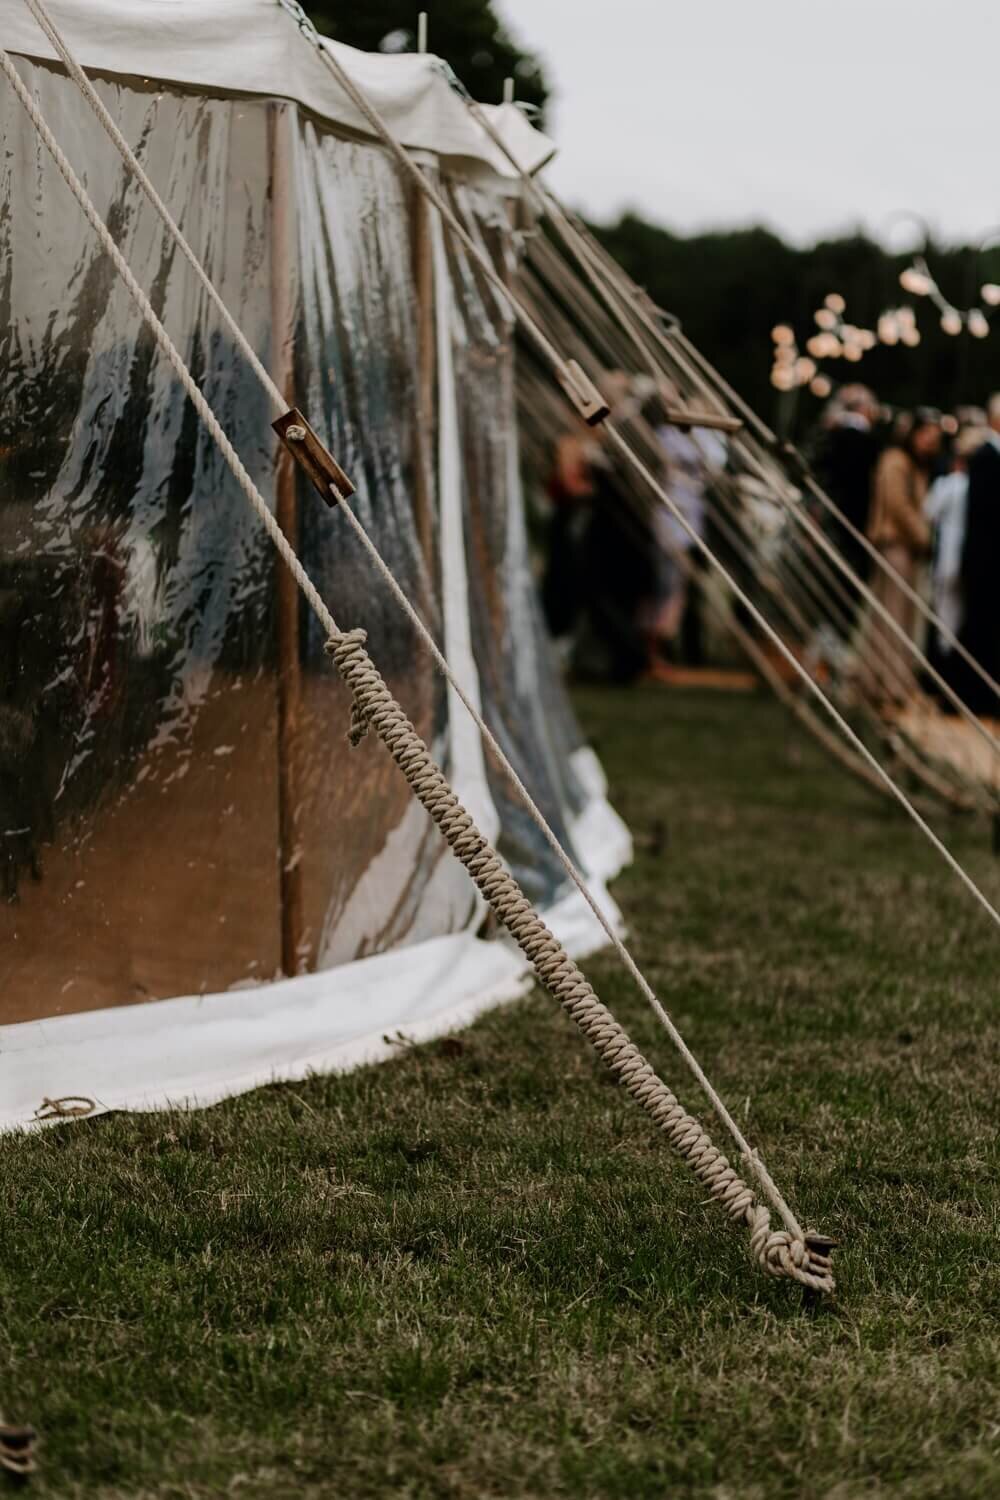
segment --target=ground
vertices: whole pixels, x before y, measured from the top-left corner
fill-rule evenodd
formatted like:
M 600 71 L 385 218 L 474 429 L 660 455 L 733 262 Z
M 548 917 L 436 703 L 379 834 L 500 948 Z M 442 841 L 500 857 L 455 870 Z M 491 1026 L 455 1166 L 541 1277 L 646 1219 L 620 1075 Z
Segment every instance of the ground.
M 642 963 L 805 1222 L 839 1238 L 837 1301 L 811 1315 L 795 1286 L 763 1278 L 748 1261 L 744 1234 L 724 1221 L 544 994 L 376 1070 L 261 1091 L 202 1114 L 104 1118 L 0 1143 L 0 1402 L 42 1431 L 38 1497 L 267 1497 L 696 1496 L 714 1500 L 993 1497 L 1000 1493 L 997 932 L 910 825 L 801 741 L 769 699 L 651 691 L 585 694 L 578 705 L 638 840 L 637 862 L 616 886 Z M 609 956 L 587 965 L 600 991 L 691 1106 L 697 1103 L 663 1037 Z M 942 820 L 941 829 L 997 901 L 1000 871 L 983 826 Z

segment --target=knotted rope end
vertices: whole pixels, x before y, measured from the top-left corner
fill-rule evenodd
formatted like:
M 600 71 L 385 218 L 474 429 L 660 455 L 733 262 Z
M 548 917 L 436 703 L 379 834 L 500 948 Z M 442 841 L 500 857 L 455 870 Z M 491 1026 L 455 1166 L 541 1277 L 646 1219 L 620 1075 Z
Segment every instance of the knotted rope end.
M 341 674 L 347 680 L 347 675 L 344 671 L 344 665 L 351 656 L 363 653 L 368 634 L 365 630 L 358 628 L 331 635 L 325 643 L 324 648 L 327 655 L 331 657 Z M 355 691 L 352 706 L 351 721 L 347 737 L 352 748 L 356 748 L 368 734 L 370 726 L 370 720 Z

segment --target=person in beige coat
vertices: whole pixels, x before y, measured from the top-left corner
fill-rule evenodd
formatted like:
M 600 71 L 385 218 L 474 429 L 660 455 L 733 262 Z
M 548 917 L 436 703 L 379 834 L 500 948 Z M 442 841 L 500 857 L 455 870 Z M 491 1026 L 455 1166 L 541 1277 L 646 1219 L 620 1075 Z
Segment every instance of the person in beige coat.
M 904 436 L 889 446 L 880 457 L 874 473 L 868 535 L 892 572 L 877 566 L 873 567 L 870 586 L 875 598 L 912 641 L 916 628 L 916 608 L 894 575 L 913 588 L 917 585 L 919 568 L 930 552 L 931 529 L 923 508 L 933 463 L 941 445 L 941 427 L 937 414 L 919 410 Z M 914 658 L 880 613 L 870 606 L 865 633 L 863 678 L 867 691 L 883 711 L 890 711 L 906 703 L 915 690 Z

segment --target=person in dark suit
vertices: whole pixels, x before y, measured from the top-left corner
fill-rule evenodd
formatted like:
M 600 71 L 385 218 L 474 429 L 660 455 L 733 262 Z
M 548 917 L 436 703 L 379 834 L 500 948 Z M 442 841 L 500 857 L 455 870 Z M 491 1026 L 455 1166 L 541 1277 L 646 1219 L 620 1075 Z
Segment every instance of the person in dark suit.
M 879 408 L 874 394 L 864 386 L 856 385 L 842 391 L 840 410 L 828 433 L 820 458 L 821 476 L 828 492 L 846 518 L 858 532 L 864 533 L 868 522 L 873 477 L 879 449 L 875 426 Z M 864 547 L 838 519 L 834 518 L 829 523 L 831 536 L 845 560 L 862 581 L 868 580 L 869 560 Z M 855 624 L 861 605 L 861 594 L 849 585 L 852 603 L 847 622 L 849 630 Z
M 964 600 L 964 619 L 959 638 L 967 650 L 994 679 L 1000 679 L 1000 393 L 992 397 L 989 404 L 989 436 L 970 460 L 965 535 L 961 567 L 961 577 Z M 979 715 L 1000 716 L 1000 705 L 994 692 L 965 662 L 958 662 L 957 666 L 961 694 L 970 708 Z

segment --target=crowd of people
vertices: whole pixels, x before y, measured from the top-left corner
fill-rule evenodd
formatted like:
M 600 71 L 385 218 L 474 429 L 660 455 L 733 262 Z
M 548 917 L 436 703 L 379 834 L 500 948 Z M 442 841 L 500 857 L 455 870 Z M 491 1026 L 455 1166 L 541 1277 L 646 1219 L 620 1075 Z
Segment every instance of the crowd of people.
M 992 690 L 952 646 L 956 639 L 992 678 L 1000 674 L 1000 394 L 992 397 L 986 410 L 967 407 L 950 420 L 928 407 L 886 417 L 870 389 L 857 385 L 843 389 L 827 415 L 818 464 L 827 489 L 853 528 L 837 526 L 834 537 L 845 558 L 883 608 L 862 610 L 863 595 L 854 593 L 856 616 L 861 622 L 856 643 L 867 693 L 888 713 L 902 706 L 916 689 L 913 656 L 884 617 L 887 613 L 911 640 L 917 640 L 942 676 L 975 713 L 996 713 Z M 918 612 L 912 596 L 923 588 L 926 580 L 933 608 L 945 628 L 918 640 Z M 888 566 L 878 568 L 854 532 L 863 533 Z
M 814 458 L 822 481 L 845 521 L 816 514 L 862 585 L 849 591 L 836 626 L 851 649 L 865 696 L 888 715 L 902 707 L 916 692 L 919 674 L 900 634 L 917 643 L 952 689 L 978 714 L 997 713 L 991 688 L 954 647 L 956 639 L 992 678 L 1000 677 L 1000 393 L 983 409 L 967 408 L 948 418 L 929 408 L 889 415 L 866 386 L 843 387 L 827 411 Z M 578 423 L 558 436 L 546 487 L 551 511 L 542 598 L 548 626 L 577 675 L 625 683 L 646 675 L 673 680 L 677 663 L 698 667 L 704 660 L 704 569 L 692 536 L 702 537 L 739 573 L 742 561 L 727 540 L 719 480 L 728 467 L 727 439 L 718 432 L 677 421 L 678 393 L 651 380 L 612 371 L 604 380 L 605 399 L 664 482 L 686 525 L 661 504 L 641 501 L 635 481 L 597 430 Z M 923 635 L 914 593 L 925 594 L 944 627 Z M 873 548 L 887 566 L 874 563 Z

